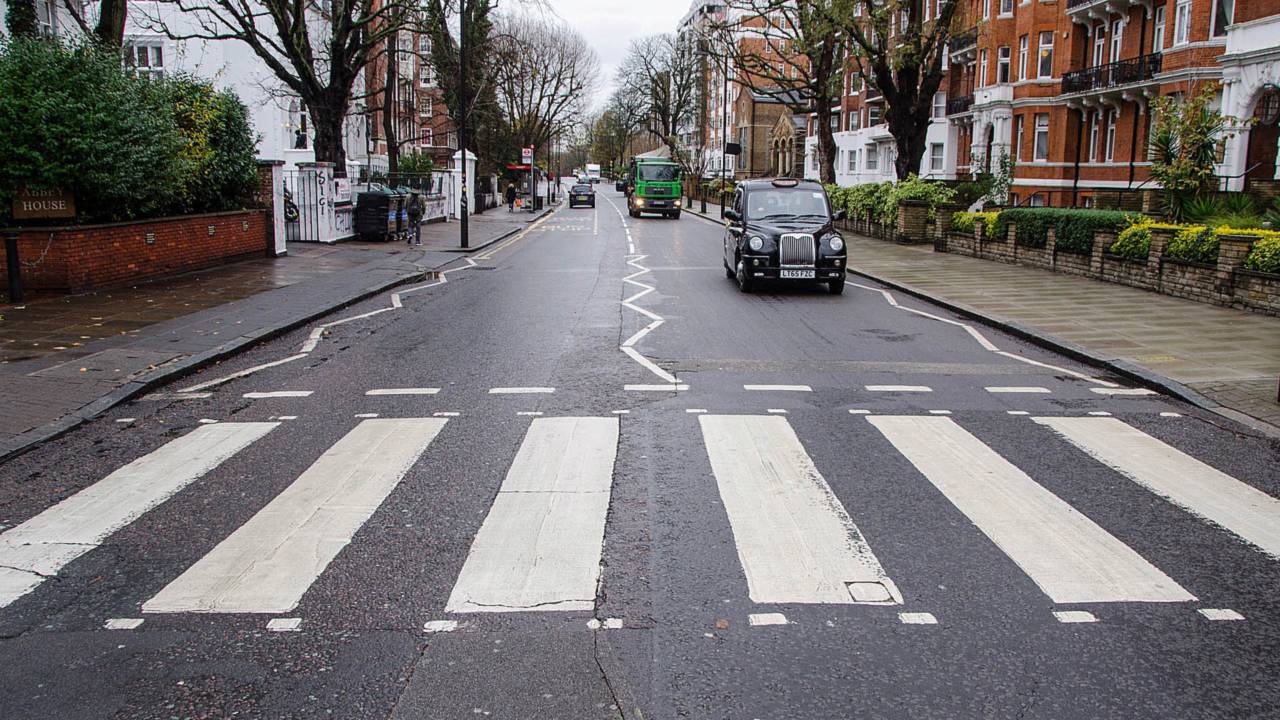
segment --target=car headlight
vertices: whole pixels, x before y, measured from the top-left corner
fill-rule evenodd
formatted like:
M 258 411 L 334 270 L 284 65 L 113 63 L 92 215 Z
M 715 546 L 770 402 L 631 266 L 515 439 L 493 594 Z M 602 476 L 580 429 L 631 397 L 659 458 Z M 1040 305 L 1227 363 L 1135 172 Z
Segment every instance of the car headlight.
M 758 236 L 754 236 L 749 239 L 748 243 L 751 250 L 755 251 L 759 251 L 763 248 L 764 242 L 762 237 Z
M 832 235 L 827 238 L 831 249 L 836 252 L 839 252 L 844 249 L 844 243 L 842 238 L 838 235 Z

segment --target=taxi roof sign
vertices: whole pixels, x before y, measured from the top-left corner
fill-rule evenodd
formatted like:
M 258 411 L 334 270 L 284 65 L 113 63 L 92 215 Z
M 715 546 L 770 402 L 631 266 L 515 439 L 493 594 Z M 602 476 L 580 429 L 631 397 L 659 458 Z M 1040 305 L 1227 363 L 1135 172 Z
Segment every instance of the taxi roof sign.
M 777 178 L 772 180 L 772 184 L 776 187 L 796 187 L 799 181 L 794 178 Z

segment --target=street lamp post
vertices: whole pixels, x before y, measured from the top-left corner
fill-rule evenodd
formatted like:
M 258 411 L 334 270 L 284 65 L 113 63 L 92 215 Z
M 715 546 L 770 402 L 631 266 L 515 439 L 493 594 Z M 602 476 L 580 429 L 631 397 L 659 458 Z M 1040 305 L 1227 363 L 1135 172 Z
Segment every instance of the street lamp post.
M 459 76 L 458 111 L 458 135 L 460 151 L 461 173 L 460 216 L 460 248 L 465 249 L 469 248 L 467 151 L 467 104 L 466 99 L 467 95 L 466 72 L 467 63 L 466 52 L 467 24 L 467 0 L 460 0 Z
M 725 212 L 725 199 L 728 183 L 727 145 L 728 93 L 728 58 L 727 47 L 724 56 L 722 108 L 722 131 L 721 135 L 722 157 L 722 187 L 720 195 L 721 216 L 722 220 Z

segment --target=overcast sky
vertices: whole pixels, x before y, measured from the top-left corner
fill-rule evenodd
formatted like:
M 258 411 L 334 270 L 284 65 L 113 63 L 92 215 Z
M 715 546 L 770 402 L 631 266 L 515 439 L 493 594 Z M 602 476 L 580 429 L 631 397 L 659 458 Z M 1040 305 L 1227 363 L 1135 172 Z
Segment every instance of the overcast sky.
M 675 30 L 678 22 L 691 6 L 693 0 L 548 0 L 551 9 L 568 24 L 583 35 L 599 56 L 601 65 L 601 78 L 597 86 L 595 107 L 602 105 L 611 90 L 614 71 L 624 56 L 632 38 Z

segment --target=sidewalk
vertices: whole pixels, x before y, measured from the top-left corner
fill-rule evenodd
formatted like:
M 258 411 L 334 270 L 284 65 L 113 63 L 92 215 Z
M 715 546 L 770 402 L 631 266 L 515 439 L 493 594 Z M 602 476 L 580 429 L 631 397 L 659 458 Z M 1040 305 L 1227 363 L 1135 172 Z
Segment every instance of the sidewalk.
M 256 259 L 122 288 L 72 296 L 44 296 L 19 305 L 0 305 L 0 460 L 65 431 L 131 397 L 344 306 L 422 276 L 459 259 L 459 222 L 423 225 L 423 244 L 349 242 L 330 245 L 291 243 L 287 257 Z M 515 234 L 545 213 L 512 215 L 503 210 L 472 216 L 469 247 L 474 252 Z
M 1120 372 L 1273 435 L 1280 436 L 1280 405 L 1277 401 L 1277 382 L 1280 377 L 1280 318 L 1190 301 L 1077 276 L 936 252 L 927 245 L 902 245 L 866 238 L 844 230 L 849 256 L 849 271 L 924 298 L 1091 363 Z M 708 203 L 706 219 L 719 223 L 719 205 Z

